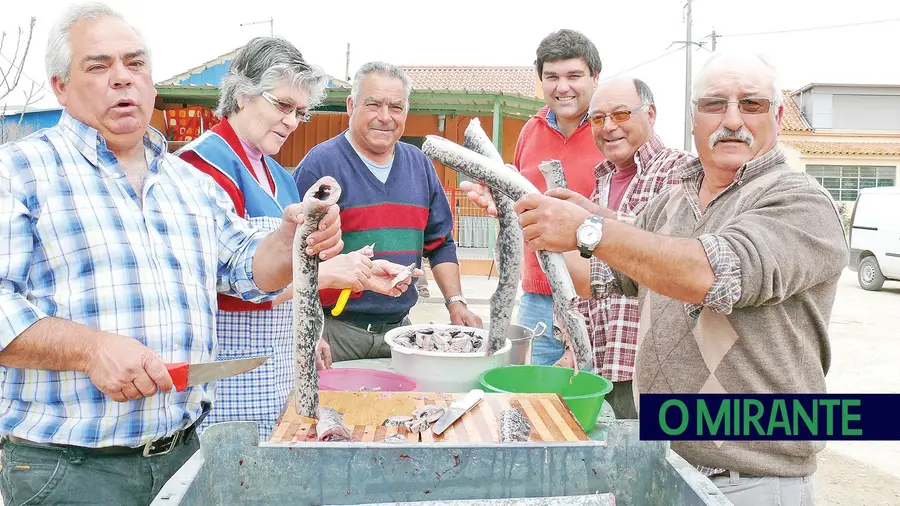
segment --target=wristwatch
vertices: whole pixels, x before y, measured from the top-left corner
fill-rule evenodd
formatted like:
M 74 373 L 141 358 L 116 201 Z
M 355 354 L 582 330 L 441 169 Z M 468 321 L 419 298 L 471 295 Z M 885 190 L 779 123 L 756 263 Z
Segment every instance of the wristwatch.
M 445 300 L 445 306 L 448 307 L 453 303 L 456 302 L 461 302 L 462 304 L 467 306 L 467 302 L 465 298 L 461 295 L 454 295 Z
M 591 215 L 580 225 L 576 232 L 577 246 L 581 256 L 584 258 L 591 258 L 593 251 L 602 239 L 602 233 L 603 217 L 596 215 Z

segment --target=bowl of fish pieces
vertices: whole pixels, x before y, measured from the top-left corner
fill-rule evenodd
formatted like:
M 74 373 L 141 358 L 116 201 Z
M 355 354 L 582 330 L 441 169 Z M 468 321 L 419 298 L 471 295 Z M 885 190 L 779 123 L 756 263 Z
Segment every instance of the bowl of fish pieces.
M 417 383 L 418 391 L 425 392 L 458 393 L 477 388 L 480 375 L 490 369 L 506 366 L 510 363 L 512 344 L 508 338 L 502 348 L 492 355 L 487 355 L 488 330 L 465 326 L 441 324 L 416 324 L 395 328 L 387 332 L 384 339 L 391 349 L 391 369 L 399 374 L 409 377 Z

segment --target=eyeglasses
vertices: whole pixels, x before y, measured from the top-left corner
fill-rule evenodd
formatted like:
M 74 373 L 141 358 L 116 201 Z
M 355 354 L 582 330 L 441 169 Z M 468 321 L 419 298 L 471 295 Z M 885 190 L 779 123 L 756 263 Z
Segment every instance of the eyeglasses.
M 609 114 L 599 114 L 591 115 L 589 119 L 592 125 L 599 127 L 603 126 L 607 117 L 611 118 L 615 123 L 620 124 L 629 120 L 632 114 L 645 108 L 648 104 L 642 103 L 641 105 L 633 109 L 629 110 L 615 111 Z
M 730 101 L 720 98 L 708 97 L 704 97 L 699 99 L 693 100 L 698 112 L 710 114 L 725 114 L 728 104 L 737 104 L 739 112 L 746 114 L 758 114 L 767 113 L 770 109 L 771 101 L 764 98 L 746 98 L 735 101 Z
M 311 113 L 307 110 L 300 108 L 295 108 L 293 104 L 280 100 L 267 92 L 263 92 L 261 96 L 276 108 L 280 112 L 286 115 L 293 113 L 300 124 L 301 123 L 307 123 L 311 118 Z

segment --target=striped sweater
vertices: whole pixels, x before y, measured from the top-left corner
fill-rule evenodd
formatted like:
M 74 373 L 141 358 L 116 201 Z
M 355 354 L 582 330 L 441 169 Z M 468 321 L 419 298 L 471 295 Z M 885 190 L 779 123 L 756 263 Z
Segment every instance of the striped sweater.
M 456 246 L 452 237 L 453 219 L 449 204 L 431 161 L 416 147 L 400 141 L 395 146 L 393 164 L 386 183 L 382 183 L 366 166 L 343 133 L 314 147 L 300 163 L 293 174 L 301 196 L 322 176 L 332 176 L 343 189 L 338 204 L 341 210 L 342 237 L 345 244 L 344 254 L 375 243 L 375 257 L 403 265 L 414 263 L 421 268 L 421 256 L 428 258 L 431 267 L 446 262 L 457 262 Z M 396 298 L 368 291 L 349 301 L 339 319 L 367 323 L 396 323 L 403 319 L 417 302 L 418 294 L 414 288 Z

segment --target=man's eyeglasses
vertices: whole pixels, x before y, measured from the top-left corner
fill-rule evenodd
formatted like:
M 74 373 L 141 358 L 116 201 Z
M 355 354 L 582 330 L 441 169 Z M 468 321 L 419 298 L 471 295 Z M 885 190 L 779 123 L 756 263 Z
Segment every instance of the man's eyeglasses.
M 271 104 L 279 111 L 285 115 L 293 113 L 295 116 L 299 123 L 307 123 L 311 118 L 311 113 L 307 110 L 300 108 L 295 108 L 293 104 L 281 100 L 266 92 L 264 92 L 260 95 Z
M 735 101 L 730 101 L 720 98 L 708 97 L 705 97 L 693 100 L 698 112 L 709 114 L 725 114 L 728 104 L 737 104 L 738 109 L 741 113 L 748 114 L 760 114 L 769 112 L 771 104 L 770 100 L 763 98 L 746 98 Z
M 618 124 L 624 123 L 629 120 L 632 114 L 645 108 L 648 104 L 642 103 L 641 105 L 633 109 L 629 110 L 615 111 L 609 114 L 592 114 L 589 119 L 592 125 L 598 127 L 602 127 L 604 124 L 607 117 L 610 118 Z

